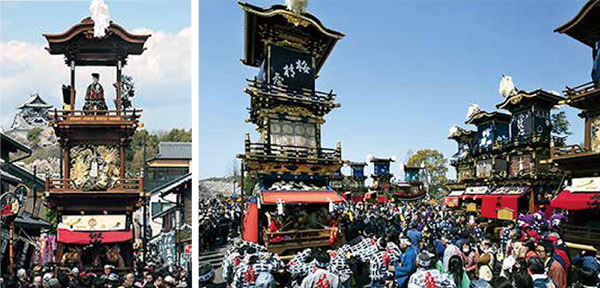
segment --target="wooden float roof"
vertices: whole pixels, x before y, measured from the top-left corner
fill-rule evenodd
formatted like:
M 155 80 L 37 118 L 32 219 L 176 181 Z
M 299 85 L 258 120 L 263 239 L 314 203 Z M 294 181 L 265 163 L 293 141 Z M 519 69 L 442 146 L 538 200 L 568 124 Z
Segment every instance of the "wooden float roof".
M 127 55 L 141 55 L 145 50 L 144 45 L 146 41 L 151 35 L 147 34 L 139 35 L 133 34 L 111 21 L 104 37 L 98 38 L 94 37 L 94 22 L 89 16 L 73 26 L 65 32 L 58 34 L 42 34 L 48 42 L 48 47 L 45 49 L 52 55 L 65 55 L 67 63 L 74 59 L 76 65 L 83 66 L 115 66 L 119 60 L 126 61 Z
M 566 99 L 561 96 L 545 91 L 541 89 L 536 90 L 531 92 L 520 91 L 515 95 L 508 97 L 501 103 L 496 106 L 499 109 L 505 109 L 511 111 L 515 108 L 534 102 L 537 102 L 550 107 L 557 105 L 561 101 Z
M 292 27 L 297 35 L 304 35 L 309 39 L 321 41 L 325 43 L 324 49 L 319 49 L 315 58 L 316 72 L 318 73 L 337 42 L 344 37 L 343 33 L 326 28 L 317 17 L 309 13 L 296 14 L 286 9 L 285 5 L 274 5 L 267 8 L 263 8 L 243 2 L 237 2 L 245 12 L 245 56 L 242 62 L 246 65 L 256 67 L 260 67 L 265 57 L 265 39 L 270 36 L 263 35 L 267 32 L 262 30 L 266 26 Z
M 596 42 L 600 40 L 600 0 L 589 0 L 582 8 L 574 18 L 554 30 L 556 32 L 566 34 L 592 48 L 593 48 Z
M 471 137 L 476 138 L 476 136 L 477 132 L 473 130 L 469 130 L 456 126 L 457 130 L 457 132 L 452 135 L 451 135 L 447 138 L 450 139 L 457 141 L 460 141 L 460 139 L 467 138 Z
M 493 112 L 487 112 L 482 110 L 471 117 L 464 123 L 469 124 L 477 125 L 490 121 L 505 123 L 509 123 L 512 117 L 510 114 L 503 113 L 495 111 Z

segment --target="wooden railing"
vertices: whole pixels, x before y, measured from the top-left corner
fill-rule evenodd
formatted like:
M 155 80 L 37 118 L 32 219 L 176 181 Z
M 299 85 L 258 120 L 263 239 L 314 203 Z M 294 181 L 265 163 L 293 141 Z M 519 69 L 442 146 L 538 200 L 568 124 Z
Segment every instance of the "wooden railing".
M 68 121 L 79 122 L 86 122 L 119 121 L 130 121 L 137 122 L 137 121 L 141 115 L 142 110 L 138 109 L 128 110 L 95 110 L 91 111 L 81 110 L 59 110 L 55 109 L 49 111 L 48 114 L 50 120 L 56 122 Z
M 288 160 L 308 160 L 337 161 L 341 161 L 341 149 L 315 148 L 299 146 L 288 146 L 263 143 L 254 143 L 246 142 L 245 152 L 249 157 L 266 158 L 285 158 Z
M 292 97 L 308 99 L 313 101 L 322 102 L 331 102 L 335 100 L 336 94 L 331 91 L 329 93 L 317 91 L 313 89 L 299 88 L 296 89 L 286 85 L 275 85 L 264 82 L 259 80 L 255 79 L 247 79 L 249 87 L 257 89 L 263 92 L 277 94 L 285 94 Z
M 276 253 L 281 253 L 287 250 L 293 250 L 314 247 L 322 247 L 331 245 L 329 241 L 331 232 L 331 228 L 323 229 L 294 230 L 281 232 L 270 232 L 265 228 L 263 228 L 263 242 L 266 248 Z M 278 236 L 284 238 L 276 242 L 270 242 Z
M 141 192 L 143 189 L 143 178 L 128 178 L 124 179 L 120 179 L 113 188 L 106 188 L 106 192 L 110 193 L 111 192 Z M 46 191 L 51 192 L 73 192 L 86 191 L 75 187 L 70 179 L 61 178 L 63 179 L 55 179 L 47 178 L 45 185 Z
M 580 243 L 592 245 L 600 245 L 600 228 L 596 227 L 586 226 L 580 226 L 568 224 L 562 224 L 562 234 L 565 241 L 576 243 Z
M 568 95 L 570 97 L 580 95 L 595 90 L 600 89 L 600 87 L 595 86 L 593 80 L 589 82 L 585 83 L 572 88 L 567 86 L 568 87 L 565 87 L 564 93 Z
M 554 158 L 558 158 L 566 156 L 573 156 L 590 154 L 592 152 L 581 146 L 576 144 L 574 145 L 570 145 L 562 147 L 551 147 L 551 157 Z

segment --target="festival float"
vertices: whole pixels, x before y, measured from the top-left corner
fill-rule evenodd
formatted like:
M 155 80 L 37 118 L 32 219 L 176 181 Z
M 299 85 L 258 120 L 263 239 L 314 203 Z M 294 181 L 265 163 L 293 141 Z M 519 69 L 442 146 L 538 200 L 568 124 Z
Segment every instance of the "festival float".
M 248 133 L 245 137 L 245 153 L 238 156 L 242 163 L 242 180 L 246 172 L 257 183 L 249 198 L 243 194 L 244 213 L 242 229 L 244 240 L 262 244 L 270 251 L 280 254 L 310 247 L 334 247 L 343 242 L 334 210 L 335 204 L 345 201 L 329 184 L 332 179 L 342 166 L 341 147 L 339 143 L 335 149 L 324 148 L 321 142 L 321 126 L 324 122 L 324 116 L 341 105 L 335 102 L 336 96 L 334 92 L 320 92 L 315 89 L 315 79 L 338 40 L 343 38 L 343 34 L 327 28 L 318 19 L 303 8 L 288 9 L 283 4 L 264 8 L 241 2 L 241 7 L 245 14 L 245 54 L 242 62 L 247 66 L 260 68 L 258 75 L 248 81 L 248 87 L 243 91 L 250 96 L 249 121 L 255 125 L 261 140 L 252 142 Z
M 346 189 L 347 200 L 351 200 L 354 204 L 355 203 L 362 201 L 365 194 L 368 190 L 365 184 L 365 181 L 367 178 L 365 174 L 365 166 L 368 164 L 365 162 L 356 162 L 346 161 L 345 164 L 351 168 L 351 175 L 346 176 L 346 183 L 348 183 Z
M 505 99 L 495 108 L 508 110 L 511 114 L 484 111 L 474 104 L 469 108 L 466 124 L 471 124 L 477 127 L 476 131 L 467 130 L 456 126 L 451 126 L 449 138 L 457 142 L 459 151 L 453 156 L 451 164 L 456 168 L 457 180 L 446 184 L 452 191 L 444 200 L 446 206 L 480 214 L 484 218 L 507 220 L 516 220 L 518 215 L 532 213 L 542 206 L 548 205 L 551 196 L 560 184 L 562 175 L 558 169 L 546 162 L 550 157 L 551 145 L 560 145 L 564 140 L 552 135 L 551 110 L 564 98 L 559 95 L 539 89 L 529 92 L 515 88 L 510 76 L 503 76 L 499 91 Z
M 473 130 L 467 130 L 454 125 L 450 127 L 448 139 L 453 140 L 457 143 L 457 151 L 451 158 L 450 165 L 454 167 L 456 171 L 456 175 L 457 179 L 453 181 L 449 181 L 446 185 L 451 191 L 443 200 L 444 205 L 453 209 L 467 209 L 461 205 L 465 202 L 461 198 L 465 191 L 468 184 L 475 179 L 475 159 L 472 153 L 477 142 L 477 132 Z M 473 209 L 473 205 L 471 205 L 471 209 Z
M 395 157 L 387 158 L 379 158 L 368 156 L 368 161 L 374 165 L 374 173 L 370 176 L 373 180 L 372 184 L 364 198 L 366 200 L 370 199 L 374 202 L 379 203 L 385 203 L 389 201 L 413 201 L 423 199 L 427 194 L 423 183 L 420 179 L 420 171 L 425 167 L 419 167 L 404 165 L 404 181 L 392 181 L 394 176 L 390 170 L 391 163 L 396 161 Z
M 388 201 L 391 197 L 392 184 L 391 182 L 393 175 L 390 170 L 391 163 L 395 161 L 395 157 L 389 158 L 379 158 L 369 155 L 367 158 L 368 162 L 373 164 L 373 174 L 371 174 L 372 182 L 368 192 L 365 195 L 364 199 L 373 202 L 380 203 L 384 203 Z
M 571 107 L 581 110 L 580 116 L 584 121 L 584 140 L 583 145 L 571 145 L 560 147 L 552 147 L 551 162 L 557 165 L 565 172 L 568 183 L 567 187 L 552 200 L 551 204 L 553 208 L 563 209 L 568 212 L 567 222 L 562 227 L 564 240 L 576 248 L 595 250 L 591 245 L 598 247 L 600 243 L 600 228 L 598 224 L 600 220 L 600 162 L 600 103 L 598 99 L 600 95 L 600 28 L 600 0 L 589 0 L 572 20 L 559 27 L 555 31 L 569 36 L 591 48 L 593 53 L 593 59 L 592 81 L 573 87 L 566 87 L 564 93 L 567 98 L 563 102 Z
M 76 24 L 61 34 L 43 34 L 48 43 L 47 51 L 52 55 L 63 56 L 70 72 L 70 83 L 63 86 L 63 110 L 49 110 L 49 120 L 58 138 L 62 152 L 62 169 L 60 178 L 46 178 L 45 201 L 57 216 L 57 258 L 61 263 L 94 269 L 110 263 L 119 269 L 132 269 L 134 262 L 134 228 L 132 216 L 135 210 L 140 207 L 147 196 L 143 191 L 143 178 L 129 178 L 126 169 L 125 150 L 138 126 L 141 110 L 132 109 L 128 98 L 132 87 L 122 72 L 130 55 L 141 55 L 145 50 L 144 44 L 151 35 L 135 35 L 107 19 L 95 15 Z M 92 83 L 87 86 L 87 90 L 80 93 L 75 89 L 77 67 L 113 67 L 116 71 L 116 78 L 109 80 L 96 73 L 91 74 Z M 114 110 L 106 103 L 109 87 L 113 87 L 115 92 Z M 84 102 L 82 109 L 76 109 L 76 97 Z M 103 86 L 108 80 L 115 85 Z

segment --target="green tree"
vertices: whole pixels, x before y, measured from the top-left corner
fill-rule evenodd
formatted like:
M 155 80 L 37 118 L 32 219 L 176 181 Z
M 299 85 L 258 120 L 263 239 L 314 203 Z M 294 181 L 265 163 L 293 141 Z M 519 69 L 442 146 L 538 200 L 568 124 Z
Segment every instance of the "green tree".
M 160 136 L 160 141 L 163 142 L 191 142 L 192 140 L 191 130 L 179 129 L 176 128 L 169 131 L 169 132 L 165 134 Z
M 140 173 L 144 163 L 143 155 L 144 151 L 144 140 L 145 142 L 146 154 L 147 160 L 159 153 L 158 148 L 160 142 L 191 142 L 192 140 L 191 130 L 180 129 L 174 128 L 167 132 L 150 133 L 146 130 L 140 130 L 136 131 L 129 146 L 126 150 L 126 155 L 127 171 L 134 174 Z
M 423 149 L 418 151 L 410 157 L 407 163 L 408 166 L 412 166 L 425 167 L 420 172 L 420 178 L 426 186 L 429 194 L 432 196 L 437 197 L 441 195 L 442 190 L 446 190 L 445 184 L 447 180 L 446 175 L 447 169 L 448 171 L 447 164 L 448 160 L 444 158 L 442 153 L 433 149 Z
M 253 191 L 255 187 L 258 182 L 256 177 L 253 177 L 249 175 L 245 175 L 244 178 L 244 183 L 243 192 L 245 196 L 251 196 Z
M 144 138 L 145 140 L 146 155 L 148 159 L 158 153 L 158 146 L 159 140 L 157 135 L 151 134 L 146 130 L 139 130 L 135 132 L 135 133 L 129 146 L 125 151 L 127 167 L 125 168 L 131 173 L 138 174 L 143 166 L 143 158 Z
M 24 163 L 28 164 L 33 162 L 36 160 L 41 160 L 46 159 L 50 160 L 52 158 L 60 158 L 60 151 L 59 147 L 55 146 L 52 147 L 35 149 L 34 148 L 31 156 L 23 160 Z
M 28 131 L 27 135 L 27 139 L 31 145 L 32 146 L 36 146 L 38 145 L 40 141 L 40 137 L 43 130 L 41 128 L 37 127 L 34 128 Z
M 558 136 L 568 136 L 573 134 L 570 130 L 570 123 L 567 118 L 566 115 L 565 111 L 562 111 L 562 110 L 557 113 L 551 114 L 552 133 Z

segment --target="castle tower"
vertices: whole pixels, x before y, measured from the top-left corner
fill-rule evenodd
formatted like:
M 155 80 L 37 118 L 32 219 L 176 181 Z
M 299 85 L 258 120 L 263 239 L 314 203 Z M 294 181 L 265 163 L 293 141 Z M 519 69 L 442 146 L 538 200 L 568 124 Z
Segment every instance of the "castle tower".
M 48 125 L 48 118 L 47 111 L 53 106 L 45 102 L 38 93 L 30 95 L 26 101 L 17 107 L 20 111 L 16 114 L 9 131 L 18 133 L 26 137 L 29 130 L 37 127 L 42 129 Z

